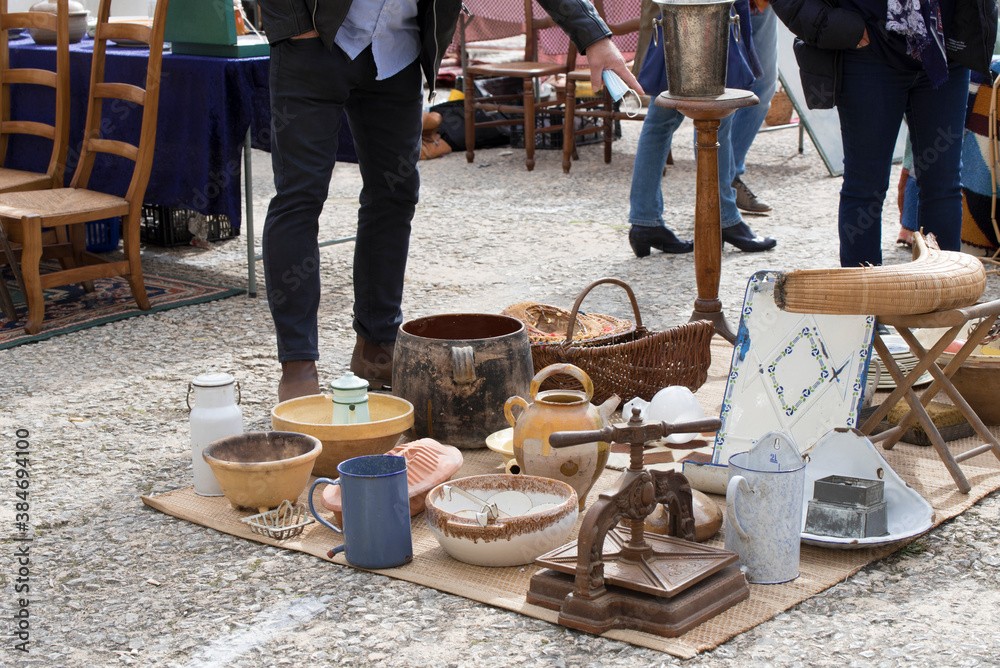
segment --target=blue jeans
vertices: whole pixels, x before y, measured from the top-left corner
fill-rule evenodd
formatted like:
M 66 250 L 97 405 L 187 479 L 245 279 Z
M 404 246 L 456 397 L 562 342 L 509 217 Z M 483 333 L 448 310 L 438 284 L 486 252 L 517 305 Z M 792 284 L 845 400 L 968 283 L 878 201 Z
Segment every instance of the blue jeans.
M 917 214 L 920 196 L 919 187 L 916 179 L 910 174 L 905 185 L 904 202 L 901 217 L 901 226 L 910 231 L 919 231 L 919 224 L 917 218 Z
M 844 150 L 844 179 L 840 197 L 839 216 L 840 260 L 843 267 L 882 263 L 881 240 L 882 207 L 888 186 L 894 146 L 901 122 L 905 114 L 913 146 L 914 172 L 920 184 L 918 219 L 925 231 L 934 233 L 943 250 L 960 250 L 962 213 L 960 181 L 962 143 L 970 72 L 963 67 L 950 67 L 948 80 L 935 90 L 925 72 L 895 69 L 870 48 L 843 51 L 842 85 L 838 106 Z
M 629 221 L 633 226 L 657 227 L 666 225 L 663 219 L 664 202 L 661 186 L 661 178 L 671 146 L 673 134 L 685 118 L 679 111 L 651 104 L 639 136 L 631 183 Z M 720 179 L 721 220 L 723 229 L 738 224 L 743 221 L 735 205 L 735 193 L 731 185 L 732 148 L 730 140 L 730 128 L 732 124 L 732 115 L 722 120 L 719 130 L 719 149 L 718 156 Z
M 318 220 L 325 203 L 337 153 L 340 119 L 346 109 L 358 156 L 362 180 L 353 265 L 354 301 L 354 329 L 360 336 L 377 343 L 394 341 L 402 320 L 401 303 L 412 216 L 418 199 L 419 177 L 417 168 L 422 121 L 421 72 L 417 61 L 386 80 L 376 81 L 376 68 L 370 47 L 352 61 L 338 48 L 326 49 L 319 38 L 282 41 L 271 47 L 270 86 L 272 113 L 272 161 L 276 193 L 270 203 L 263 229 L 263 259 L 268 301 L 276 331 L 279 362 L 318 359 L 318 312 L 320 301 Z
M 746 156 L 768 112 L 771 100 L 775 92 L 777 83 L 777 27 L 778 19 L 769 5 L 762 13 L 751 12 L 751 22 L 754 47 L 762 68 L 762 75 L 756 79 L 750 89 L 759 99 L 759 105 L 741 108 L 735 112 L 731 134 L 733 161 L 733 177 L 729 182 L 745 173 Z

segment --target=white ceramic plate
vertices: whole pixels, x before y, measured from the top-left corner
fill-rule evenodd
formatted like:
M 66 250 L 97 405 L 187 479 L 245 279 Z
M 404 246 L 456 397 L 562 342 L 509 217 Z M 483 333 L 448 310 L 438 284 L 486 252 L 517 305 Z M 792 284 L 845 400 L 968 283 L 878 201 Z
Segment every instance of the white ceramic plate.
M 825 435 L 807 453 L 809 460 L 805 469 L 805 484 L 802 515 L 804 529 L 809 500 L 813 498 L 815 481 L 830 475 L 837 475 L 868 479 L 883 479 L 889 535 L 879 537 L 853 538 L 822 536 L 801 532 L 802 542 L 809 545 L 839 549 L 857 549 L 888 545 L 917 536 L 929 530 L 933 524 L 934 511 L 930 504 L 895 473 L 868 438 L 855 430 L 834 430 Z

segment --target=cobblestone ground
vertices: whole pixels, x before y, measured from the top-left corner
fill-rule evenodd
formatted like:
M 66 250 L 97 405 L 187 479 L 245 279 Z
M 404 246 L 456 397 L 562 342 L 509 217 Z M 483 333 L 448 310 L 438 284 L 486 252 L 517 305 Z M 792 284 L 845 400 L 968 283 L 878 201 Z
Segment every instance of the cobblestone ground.
M 248 429 L 267 429 L 279 372 L 264 293 L 136 318 L 0 353 L 2 465 L 0 589 L 3 593 L 2 664 L 52 666 L 127 665 L 606 666 L 674 665 L 680 662 L 666 655 L 580 633 L 442 593 L 231 537 L 144 508 L 138 495 L 160 493 L 191 484 L 185 392 L 189 379 L 210 368 L 230 371 L 240 380 Z M 609 165 L 598 146 L 583 147 L 570 175 L 562 174 L 558 153 L 540 150 L 535 171 L 525 172 L 521 150 L 481 150 L 472 165 L 456 154 L 422 164 L 423 197 L 414 224 L 404 306 L 407 318 L 445 312 L 492 312 L 523 299 L 569 306 L 582 286 L 601 276 L 618 276 L 634 286 L 645 322 L 654 330 L 686 321 L 695 295 L 692 255 L 634 258 L 627 244 L 627 194 L 638 124 L 626 123 Z M 1000 641 L 994 620 L 1000 604 L 1000 505 L 995 495 L 899 552 L 686 665 L 955 666 L 995 665 Z M 794 130 L 761 134 L 751 156 L 746 182 L 775 208 L 770 216 L 747 218 L 754 229 L 780 239 L 775 251 L 752 255 L 725 249 L 720 292 L 729 321 L 735 325 L 747 278 L 756 270 L 836 266 L 836 206 L 840 180 L 830 177 L 812 145 L 799 155 Z M 327 382 L 346 370 L 354 338 L 350 325 L 352 245 L 322 250 L 321 378 Z M 13 651 L 16 601 L 14 445 L 17 430 L 27 430 L 31 448 L 30 653 Z M 246 249 L 245 236 L 204 249 L 146 249 L 147 272 L 164 271 L 235 286 L 246 285 Z M 695 166 L 683 127 L 665 183 L 668 221 L 683 237 L 693 232 Z M 336 171 L 322 225 L 324 237 L 352 234 L 359 186 L 356 168 L 343 164 Z M 268 157 L 255 153 L 255 212 L 259 228 L 271 190 Z M 628 316 L 626 300 L 610 287 L 588 299 L 591 310 Z M 895 205 L 887 207 L 884 234 L 886 262 L 904 262 L 908 256 L 895 248 Z M 998 280 L 993 276 L 988 291 L 998 297 Z

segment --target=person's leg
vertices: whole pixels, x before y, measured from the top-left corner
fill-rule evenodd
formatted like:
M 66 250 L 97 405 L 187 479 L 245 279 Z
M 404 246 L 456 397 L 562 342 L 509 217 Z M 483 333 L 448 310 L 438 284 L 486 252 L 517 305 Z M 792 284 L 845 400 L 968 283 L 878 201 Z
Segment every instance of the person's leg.
M 754 47 L 762 69 L 761 76 L 756 78 L 750 89 L 759 99 L 759 104 L 739 109 L 735 112 L 731 133 L 733 148 L 733 185 L 737 206 L 744 211 L 755 213 L 765 213 L 773 210 L 770 205 L 757 197 L 741 178 L 746 170 L 746 157 L 768 112 L 777 84 L 777 19 L 772 9 L 768 6 L 763 12 L 751 14 L 751 19 Z
M 342 105 L 348 96 L 349 86 L 342 61 L 347 61 L 337 49 L 332 55 L 317 38 L 281 42 L 271 49 L 270 88 L 272 115 L 272 162 L 276 192 L 270 203 L 262 234 L 263 264 L 268 302 L 275 328 L 278 356 L 283 368 L 282 381 L 279 387 L 279 401 L 319 391 L 314 362 L 319 358 L 317 315 L 320 292 L 318 241 L 318 219 L 326 198 L 337 149 Z
M 941 249 L 956 251 L 961 249 L 962 202 L 960 179 L 962 146 L 969 84 L 969 70 L 961 67 L 952 67 L 947 81 L 936 89 L 932 87 L 926 75 L 921 74 L 910 92 L 907 113 L 913 147 L 914 175 L 919 184 L 918 222 L 925 233 L 933 233 Z
M 673 134 L 685 118 L 679 111 L 651 104 L 642 126 L 636 152 L 631 183 L 629 221 L 631 225 L 629 236 L 630 245 L 637 257 L 649 256 L 651 247 L 666 253 L 687 253 L 693 251 L 693 242 L 679 239 L 665 224 L 663 218 L 664 205 L 661 185 L 663 172 L 671 146 Z
M 375 65 L 369 49 L 356 58 L 369 70 L 346 103 L 348 117 L 357 150 L 360 172 L 363 180 L 354 258 L 354 328 L 359 338 L 351 366 L 354 372 L 374 384 L 391 382 L 392 350 L 402 318 L 401 304 L 411 225 L 418 198 L 419 182 L 418 164 L 422 123 L 422 81 L 418 60 L 384 81 L 375 80 Z
M 867 264 L 878 265 L 882 263 L 881 238 L 881 213 L 890 175 L 893 153 L 906 102 L 907 92 L 917 75 L 891 67 L 869 49 L 842 51 L 842 83 L 838 101 L 838 107 L 844 151 L 844 177 L 840 195 L 838 228 L 839 232 L 841 266 L 852 267 Z
M 920 192 L 918 182 L 912 173 L 907 176 L 904 188 L 903 204 L 901 214 L 901 228 L 909 232 L 914 232 L 919 231 L 918 214 L 917 214 L 920 198 Z M 903 238 L 902 233 L 899 237 Z
M 723 229 L 739 225 L 743 220 L 736 203 L 736 194 L 731 184 L 734 178 L 735 160 L 733 149 L 732 132 L 734 119 L 734 115 L 729 115 L 721 120 L 718 131 L 718 163 L 720 194 L 720 203 L 721 225 Z
M 739 109 L 735 113 L 731 132 L 732 138 L 734 166 L 734 178 L 740 178 L 746 171 L 745 161 L 746 156 L 768 112 L 771 100 L 775 92 L 777 83 L 777 18 L 772 8 L 767 7 L 762 13 L 751 13 L 751 21 L 754 46 L 762 68 L 762 75 L 755 80 L 750 89 L 759 99 L 759 104 Z
M 675 131 L 683 121 L 684 117 L 679 111 L 651 104 L 641 129 L 638 141 L 631 182 L 629 204 L 629 222 L 632 226 L 649 227 L 664 227 L 663 212 L 664 205 L 661 187 L 662 175 L 672 143 L 672 137 Z
M 733 172 L 735 163 L 733 158 L 732 131 L 733 116 L 731 115 L 721 120 L 718 132 L 718 160 L 721 236 L 724 243 L 729 243 L 744 252 L 761 252 L 776 247 L 776 240 L 769 237 L 760 237 L 745 223 L 736 204 L 736 193 L 732 185 L 734 177 Z

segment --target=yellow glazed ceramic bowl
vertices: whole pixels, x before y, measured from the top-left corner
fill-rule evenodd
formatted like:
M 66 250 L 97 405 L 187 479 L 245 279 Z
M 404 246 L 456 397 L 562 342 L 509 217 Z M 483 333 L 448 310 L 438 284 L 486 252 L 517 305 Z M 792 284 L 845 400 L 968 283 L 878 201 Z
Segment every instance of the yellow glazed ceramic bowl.
M 333 404 L 329 396 L 320 394 L 296 398 L 278 404 L 272 411 L 272 427 L 276 430 L 298 432 L 316 437 L 322 442 L 323 450 L 316 462 L 313 471 L 314 475 L 335 478 L 339 476 L 337 466 L 344 460 L 363 455 L 384 454 L 396 446 L 403 433 L 412 427 L 414 422 L 413 407 L 408 401 L 391 395 L 372 393 L 368 399 L 370 421 L 365 423 L 332 424 Z
M 323 448 L 318 439 L 304 433 L 272 432 L 247 432 L 214 441 L 204 449 L 203 456 L 215 475 L 224 494 L 234 508 L 264 512 L 279 506 L 284 499 L 295 503 L 309 481 L 313 466 Z

